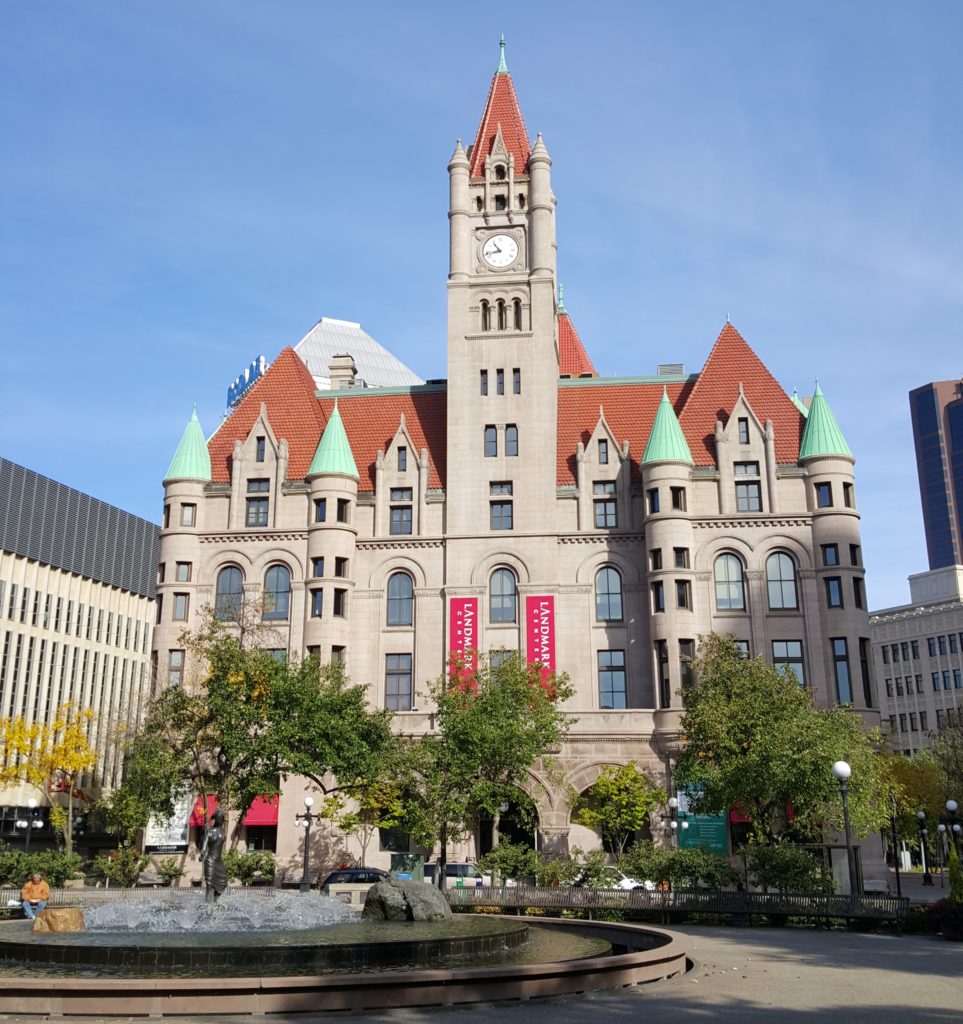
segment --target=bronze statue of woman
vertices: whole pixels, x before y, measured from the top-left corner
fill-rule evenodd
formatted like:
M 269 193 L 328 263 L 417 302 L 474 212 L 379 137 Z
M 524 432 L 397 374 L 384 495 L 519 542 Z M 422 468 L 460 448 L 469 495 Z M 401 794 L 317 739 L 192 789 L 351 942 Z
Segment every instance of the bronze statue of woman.
M 200 853 L 203 864 L 203 870 L 206 889 L 205 902 L 213 903 L 223 894 L 227 887 L 227 874 L 222 858 L 223 849 L 226 839 L 223 811 L 219 808 L 212 813 L 204 838 Z

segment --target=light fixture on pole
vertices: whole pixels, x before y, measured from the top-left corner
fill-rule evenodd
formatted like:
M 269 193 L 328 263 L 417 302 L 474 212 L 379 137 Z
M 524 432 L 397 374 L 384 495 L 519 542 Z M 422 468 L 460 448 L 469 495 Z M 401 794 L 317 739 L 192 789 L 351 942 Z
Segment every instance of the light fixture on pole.
M 24 818 L 18 818 L 14 823 L 16 829 L 25 832 L 25 845 L 24 852 L 29 854 L 31 837 L 33 831 L 43 828 L 43 822 L 41 817 L 37 814 L 38 806 L 38 801 L 34 798 L 30 798 L 27 802 L 27 816 Z
M 947 826 L 941 821 L 937 827 L 938 835 L 937 850 L 939 857 L 940 887 L 944 889 L 944 864 L 948 857 L 946 846 L 946 841 Z
M 926 818 L 925 812 L 921 810 L 917 814 L 919 827 L 921 862 L 923 870 L 923 877 L 922 884 L 925 886 L 933 886 L 933 880 L 929 870 L 926 853 L 926 846 L 927 830 L 925 826 Z
M 961 832 L 961 825 L 957 820 L 957 815 L 958 805 L 956 800 L 948 799 L 945 804 L 947 815 L 946 819 L 947 829 L 959 856 L 959 847 Z
M 304 827 L 303 875 L 298 889 L 302 892 L 308 892 L 311 887 L 309 871 L 309 854 L 310 832 L 312 824 L 315 820 L 320 820 L 320 813 L 311 813 L 314 801 L 310 795 L 306 795 L 303 799 L 305 810 L 296 814 L 295 819 L 296 827 Z
M 679 799 L 675 796 L 671 796 L 667 802 L 667 813 L 663 814 L 662 818 L 672 838 L 673 845 L 678 846 L 679 842 L 680 829 L 684 830 L 689 827 L 685 812 L 679 813 Z
M 848 801 L 849 780 L 852 773 L 850 765 L 842 759 L 833 764 L 832 771 L 838 781 L 843 811 L 844 827 L 847 855 L 850 897 L 854 899 L 857 894 L 855 860 L 851 834 Z

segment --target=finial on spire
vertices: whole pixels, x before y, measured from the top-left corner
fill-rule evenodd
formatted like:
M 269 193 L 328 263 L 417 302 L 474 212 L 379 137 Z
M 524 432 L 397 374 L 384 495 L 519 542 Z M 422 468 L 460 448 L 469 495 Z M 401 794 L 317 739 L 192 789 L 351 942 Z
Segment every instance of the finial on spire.
M 558 293 L 557 310 L 559 314 L 567 313 L 564 303 L 564 286 L 560 283 L 558 286 Z
M 505 58 L 505 46 L 506 46 L 504 34 L 502 32 L 500 39 L 500 59 L 497 73 L 503 74 L 507 74 L 508 70 Z
M 727 311 L 726 318 L 726 322 L 727 324 L 730 323 L 730 315 Z

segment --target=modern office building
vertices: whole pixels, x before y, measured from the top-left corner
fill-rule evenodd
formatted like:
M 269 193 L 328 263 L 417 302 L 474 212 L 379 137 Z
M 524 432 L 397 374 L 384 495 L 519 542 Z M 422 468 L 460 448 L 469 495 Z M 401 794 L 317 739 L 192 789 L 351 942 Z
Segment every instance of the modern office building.
M 671 364 L 648 376 L 600 378 L 556 286 L 556 205 L 549 152 L 541 134 L 531 143 L 504 59 L 491 83 L 478 131 L 468 148 L 457 142 L 449 163 L 449 204 L 436 215 L 449 221 L 448 379 L 418 386 L 350 388 L 350 367 L 334 365 L 329 376 L 349 375 L 339 390 L 323 390 L 293 349 L 284 349 L 208 441 L 195 415 L 189 423 L 165 477 L 158 600 L 164 602 L 154 635 L 160 685 L 179 685 L 195 671 L 178 637 L 210 605 L 227 618 L 242 599 L 256 603 L 288 656 L 343 660 L 374 706 L 392 708 L 404 733 L 421 734 L 434 727 L 426 681 L 441 675 L 451 651 L 512 652 L 571 675 L 576 692 L 566 707 L 578 720 L 550 768 L 536 764 L 526 784 L 537 808 L 539 843 L 555 851 L 592 841 L 570 822 L 570 792 L 585 792 L 606 765 L 636 762 L 659 784 L 671 788 L 681 701 L 699 636 L 714 631 L 734 636 L 748 653 L 791 668 L 820 705 L 849 704 L 877 723 L 853 456 L 820 389 L 807 407 L 791 399 L 732 324 L 724 324 L 699 373 Z M 305 789 L 288 779 L 280 803 L 280 821 L 292 823 Z M 276 838 L 282 863 L 294 863 L 300 841 L 293 827 L 280 827 Z
M 6 460 L 0 458 L 0 718 L 24 717 L 28 723 L 50 723 L 66 701 L 95 712 L 91 736 L 101 755 L 97 767 L 79 783 L 91 801 L 119 781 L 121 765 L 114 735 L 118 726 L 135 726 L 149 692 L 156 564 L 158 560 L 158 526 Z M 0 839 L 13 840 L 28 800 L 38 800 L 38 813 L 46 823 L 51 794 L 26 785 L 16 785 L 0 792 Z
M 963 379 L 930 383 L 915 389 L 909 395 L 929 566 L 931 570 L 963 564 Z
M 909 580 L 911 602 L 906 605 L 875 611 L 870 616 L 876 677 L 879 683 L 883 718 L 889 722 L 889 740 L 893 748 L 909 755 L 931 746 L 934 737 L 947 725 L 963 725 L 963 566 L 956 565 L 911 576 Z

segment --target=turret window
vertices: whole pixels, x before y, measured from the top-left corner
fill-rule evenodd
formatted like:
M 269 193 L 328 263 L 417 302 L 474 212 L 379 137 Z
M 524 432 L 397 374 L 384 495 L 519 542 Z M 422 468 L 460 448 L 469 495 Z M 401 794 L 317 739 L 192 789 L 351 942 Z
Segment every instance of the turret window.
M 323 611 L 323 588 L 318 588 L 310 591 L 311 599 L 311 618 L 321 618 Z
M 518 205 L 520 209 L 524 209 L 526 205 L 526 197 L 524 193 L 518 193 Z
M 340 523 L 348 523 L 350 519 L 350 501 L 347 499 L 337 499 L 337 521 Z
M 683 487 L 670 487 L 672 507 L 673 511 L 686 511 L 686 489 Z
M 322 523 L 326 521 L 326 498 L 321 498 L 314 501 L 314 522 L 318 523 Z
M 820 482 L 815 485 L 816 504 L 818 508 L 832 507 L 833 503 L 832 492 L 832 486 L 830 482 Z
M 844 481 L 843 486 L 843 503 L 845 507 L 850 508 L 855 507 L 854 496 L 854 488 L 852 484 Z

